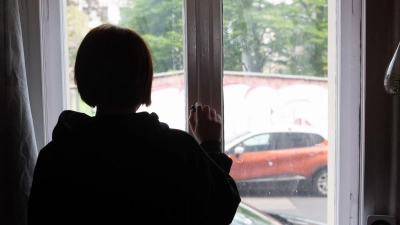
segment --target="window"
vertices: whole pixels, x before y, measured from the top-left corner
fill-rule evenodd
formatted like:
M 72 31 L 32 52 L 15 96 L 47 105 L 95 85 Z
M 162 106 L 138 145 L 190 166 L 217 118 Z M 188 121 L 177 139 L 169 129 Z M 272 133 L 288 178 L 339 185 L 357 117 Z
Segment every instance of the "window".
M 222 101 L 224 120 L 224 135 L 228 139 L 242 132 L 258 130 L 276 126 L 289 126 L 311 127 L 327 133 L 328 118 L 327 43 L 327 1 L 252 1 L 222 0 L 222 28 L 213 35 L 222 35 L 221 43 L 208 39 L 200 40 L 201 44 L 206 43 L 214 46 L 205 48 L 218 49 L 217 44 L 221 44 L 223 64 L 212 65 L 219 68 L 209 74 L 211 79 L 221 78 L 223 97 Z M 185 100 L 191 97 L 184 93 L 192 93 L 193 86 L 187 84 L 196 75 L 196 83 L 201 84 L 204 74 L 210 69 L 209 62 L 215 63 L 217 55 L 200 51 L 200 70 L 205 71 L 201 74 L 191 72 L 190 60 L 193 56 L 183 43 L 190 44 L 190 35 L 183 32 L 186 23 L 184 5 L 182 0 L 140 0 L 114 1 L 98 0 L 87 1 L 67 0 L 67 24 L 69 63 L 69 83 L 70 109 L 77 110 L 94 116 L 95 111 L 80 100 L 73 81 L 73 67 L 77 49 L 81 40 L 90 29 L 102 23 L 112 23 L 133 29 L 140 33 L 149 45 L 154 57 L 154 69 L 155 73 L 152 96 L 152 104 L 149 108 L 141 107 L 139 111 L 157 112 L 161 121 L 168 123 L 172 128 L 186 129 Z M 258 209 L 274 213 L 289 213 L 322 222 L 326 222 L 326 198 L 316 198 L 321 193 L 311 193 L 317 172 L 327 166 L 327 158 L 309 157 L 299 151 L 298 157 L 291 151 L 285 152 L 276 150 L 300 148 L 307 146 L 307 136 L 293 133 L 273 133 L 255 136 L 243 141 L 244 154 L 237 154 L 241 147 L 236 146 L 233 150 L 237 156 L 234 160 L 231 175 L 239 182 L 250 179 L 254 180 L 246 186 L 246 190 L 257 189 L 254 196 L 243 196 L 243 201 L 253 206 L 258 200 Z M 269 203 L 272 193 L 277 193 L 278 202 L 299 200 L 299 207 L 295 210 L 289 207 L 274 208 Z M 304 193 L 300 193 L 300 186 L 276 181 L 277 180 L 306 180 L 309 184 Z M 325 202 L 325 206 L 314 210 L 306 210 L 308 205 L 314 205 L 321 200 Z M 214 103 L 221 95 L 213 94 L 203 100 Z M 196 86 L 200 90 L 199 99 L 205 91 L 203 86 Z M 208 12 L 211 19 L 217 16 L 217 12 Z M 198 10 L 204 10 L 208 7 L 193 6 Z M 210 33 L 211 28 L 203 27 Z M 287 190 L 281 193 L 275 190 Z M 200 27 L 207 25 L 199 23 Z M 237 176 L 237 171 L 243 174 Z
M 328 206 L 326 211 L 317 203 L 313 204 L 308 202 L 304 209 L 311 212 L 316 208 L 321 209 L 323 220 L 330 224 L 348 224 L 349 220 L 354 224 L 361 223 L 366 218 L 357 206 L 364 207 L 358 193 L 363 190 L 363 185 L 359 186 L 360 170 L 359 144 L 360 140 L 360 112 L 361 66 L 360 62 L 361 50 L 353 46 L 361 46 L 360 23 L 362 13 L 361 1 L 328 1 L 327 7 L 328 19 L 328 53 L 316 50 L 316 46 L 302 46 L 305 40 L 316 40 L 312 37 L 288 32 L 287 28 L 291 22 L 300 22 L 284 15 L 289 12 L 303 11 L 298 7 L 288 11 L 282 6 L 294 4 L 295 1 L 226 1 L 222 2 L 205 0 L 186 0 L 181 2 L 184 25 L 182 42 L 183 46 L 183 72 L 188 90 L 182 99 L 187 99 L 181 113 L 185 116 L 191 103 L 198 99 L 203 102 L 210 104 L 224 114 L 225 126 L 225 138 L 235 137 L 250 128 L 253 130 L 260 129 L 262 124 L 287 125 L 288 120 L 292 124 L 304 126 L 319 124 L 326 120 L 329 125 L 329 141 L 328 174 L 328 196 L 321 205 Z M 39 60 L 44 59 L 46 63 L 39 61 L 36 65 L 42 65 L 43 85 L 29 92 L 43 94 L 41 103 L 45 116 L 41 117 L 41 113 L 37 113 L 44 122 L 45 143 L 50 140 L 50 134 L 59 113 L 66 106 L 58 104 L 65 101 L 63 88 L 59 88 L 57 77 L 49 74 L 65 74 L 66 79 L 68 73 L 61 64 L 65 64 L 67 56 L 65 49 L 54 48 L 54 46 L 64 46 L 53 40 L 64 41 L 63 20 L 66 15 L 63 10 L 67 8 L 67 1 L 47 1 L 35 0 L 28 3 L 34 19 L 26 20 L 26 24 L 32 24 L 30 32 L 37 31 L 34 27 L 41 27 L 39 42 L 31 41 L 28 46 L 41 46 L 38 57 L 31 57 L 27 64 L 33 63 L 34 58 Z M 274 91 L 267 86 L 272 82 L 263 81 L 265 71 L 275 75 L 266 77 L 270 80 L 284 79 L 290 83 L 301 77 L 301 82 L 317 84 L 326 83 L 314 89 L 318 94 L 310 94 L 300 82 L 295 102 L 283 96 L 291 90 L 280 90 L 281 101 L 274 100 Z M 272 15 L 281 16 L 276 25 L 257 33 L 259 27 L 268 27 L 260 24 L 270 20 Z M 322 63 L 326 63 L 322 56 L 311 55 L 315 53 L 327 55 L 328 67 L 306 63 L 320 59 Z M 303 77 L 301 76 L 313 74 L 315 69 L 324 71 L 328 78 Z M 295 212 L 293 204 L 286 196 L 278 203 L 292 208 L 285 212 Z M 266 201 L 253 201 L 252 196 L 243 199 L 258 208 L 262 208 Z M 284 52 L 277 54 L 274 49 L 280 41 L 285 45 Z M 260 14 L 260 19 L 254 16 L 265 8 L 271 9 L 278 7 L 277 11 Z M 310 14 L 309 22 L 322 15 L 316 11 Z M 318 100 L 328 97 L 325 106 L 315 105 Z M 328 115 L 318 113 L 319 107 L 325 107 Z M 250 40 L 257 40 L 261 36 L 262 43 L 255 45 Z M 105 7 L 99 11 L 100 18 L 105 17 Z M 268 63 L 260 65 L 268 54 Z M 321 88 L 329 89 L 329 94 L 321 92 Z M 294 58 L 292 64 L 285 62 L 288 58 Z M 286 40 L 283 36 L 289 36 L 296 40 Z M 242 19 L 223 19 L 230 16 Z M 291 74 L 287 71 L 294 71 L 300 74 Z M 293 55 L 304 53 L 303 57 Z M 274 36 L 276 43 L 270 42 Z M 171 51 L 171 55 L 181 53 Z M 232 61 L 222 61 L 232 57 Z M 238 3 L 252 3 L 247 5 L 242 5 Z M 183 123 L 177 122 L 177 128 Z M 177 18 L 178 14 L 169 17 Z M 284 105 L 276 104 L 285 101 Z M 266 205 L 277 205 L 272 202 Z M 256 98 L 261 95 L 268 97 Z M 268 107 L 274 103 L 274 108 Z M 290 76 L 281 76 L 289 73 Z M 223 21 L 221 27 L 219 21 Z
M 152 91 L 152 105 L 148 107 L 141 106 L 138 111 L 143 111 L 156 112 L 161 121 L 167 122 L 170 127 L 186 130 L 185 109 L 185 92 L 183 38 L 183 0 L 151 1 L 138 0 L 122 1 L 99 0 L 93 1 L 88 1 L 66 0 L 67 31 L 68 41 L 68 54 L 69 62 L 67 70 L 68 71 L 69 89 L 68 93 L 69 97 L 68 108 L 72 110 L 83 112 L 91 116 L 95 115 L 95 108 L 91 108 L 82 101 L 77 90 L 74 80 L 74 71 L 75 59 L 78 48 L 83 38 L 89 30 L 103 23 L 109 23 L 133 29 L 141 35 L 149 45 L 152 54 L 154 67 L 154 77 Z M 151 9 L 158 8 L 157 14 Z

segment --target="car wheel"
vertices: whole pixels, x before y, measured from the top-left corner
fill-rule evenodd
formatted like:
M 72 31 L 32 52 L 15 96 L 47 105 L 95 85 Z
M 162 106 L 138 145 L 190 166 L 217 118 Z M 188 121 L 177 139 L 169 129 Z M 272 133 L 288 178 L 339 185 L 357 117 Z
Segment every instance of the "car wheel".
M 312 180 L 312 184 L 313 194 L 317 196 L 327 196 L 328 176 L 327 168 L 322 168 L 315 173 Z

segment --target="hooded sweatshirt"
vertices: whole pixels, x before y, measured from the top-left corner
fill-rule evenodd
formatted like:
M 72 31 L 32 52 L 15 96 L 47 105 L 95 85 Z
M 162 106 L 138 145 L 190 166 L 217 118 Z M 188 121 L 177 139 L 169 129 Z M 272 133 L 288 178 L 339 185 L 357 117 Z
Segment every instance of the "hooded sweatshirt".
M 232 160 L 221 151 L 220 141 L 208 141 L 199 145 L 191 135 L 183 131 L 169 128 L 167 124 L 159 122 L 157 114 L 145 112 L 114 116 L 89 117 L 85 114 L 72 111 L 64 111 L 60 116 L 58 122 L 53 131 L 52 141 L 40 151 L 34 173 L 28 208 L 28 225 L 66 224 L 230 224 L 234 216 L 240 200 L 235 182 L 229 175 Z

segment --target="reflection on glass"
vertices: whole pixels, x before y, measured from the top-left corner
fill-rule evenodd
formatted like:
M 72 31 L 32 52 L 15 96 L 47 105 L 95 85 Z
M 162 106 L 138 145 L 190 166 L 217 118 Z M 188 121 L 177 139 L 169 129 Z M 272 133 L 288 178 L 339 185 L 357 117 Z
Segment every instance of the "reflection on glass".
M 185 110 L 184 76 L 183 53 L 183 37 L 182 0 L 127 0 L 123 1 L 107 0 L 67 0 L 67 27 L 69 58 L 69 108 L 73 110 L 80 111 L 92 116 L 95 114 L 95 109 L 88 106 L 81 100 L 77 91 L 73 78 L 76 53 L 82 40 L 89 30 L 103 23 L 109 23 L 130 28 L 142 35 L 142 36 L 148 44 L 152 53 L 154 69 L 154 77 L 152 91 L 152 105 L 149 107 L 141 107 L 138 111 L 143 111 L 156 112 L 162 122 L 168 123 L 170 127 L 177 128 L 184 130 L 186 118 L 184 114 Z
M 400 42 L 394 54 L 386 71 L 384 82 L 384 86 L 387 93 L 389 94 L 396 95 L 400 95 L 400 54 L 399 50 L 400 46 Z
M 295 215 L 326 223 L 327 167 L 327 158 L 328 142 L 327 137 L 328 113 L 327 58 L 327 1 L 301 0 L 223 0 L 224 86 L 224 119 L 225 151 L 233 161 L 230 175 L 236 180 L 243 201 L 263 211 Z

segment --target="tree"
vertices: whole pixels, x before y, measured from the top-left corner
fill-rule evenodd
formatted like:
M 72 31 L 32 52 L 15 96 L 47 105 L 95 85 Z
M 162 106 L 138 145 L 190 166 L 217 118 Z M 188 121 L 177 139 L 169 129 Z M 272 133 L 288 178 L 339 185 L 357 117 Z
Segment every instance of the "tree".
M 128 0 L 126 6 L 121 8 L 121 20 L 120 25 L 130 28 L 141 34 L 144 39 L 148 43 L 152 53 L 154 64 L 154 72 L 163 72 L 183 69 L 183 37 L 182 0 Z
M 70 72 L 69 70 L 70 78 L 70 82 L 73 82 L 73 68 L 74 68 L 77 51 L 82 40 L 89 30 L 88 23 L 89 25 L 89 17 L 75 6 L 69 5 L 67 8 L 67 23 L 68 45 L 69 64 Z
M 67 13 L 67 23 L 68 45 L 69 71 L 69 85 L 74 85 L 74 66 L 78 48 L 84 37 L 89 30 L 89 17 L 75 6 L 74 2 L 68 2 Z M 94 115 L 93 111 L 90 106 L 86 105 L 79 97 L 76 89 L 70 89 L 69 94 L 76 97 L 75 99 L 71 99 L 74 104 L 70 106 L 73 110 L 77 110 L 85 113 L 92 116 Z
M 292 40 L 295 51 L 290 56 L 288 63 L 291 73 L 296 74 L 301 74 L 319 76 L 327 76 L 327 55 L 328 25 L 327 0 L 295 0 L 291 6 L 291 12 L 294 13 L 294 17 L 293 23 L 297 30 L 296 36 L 293 36 Z M 296 52 L 296 47 L 301 49 Z
M 289 3 L 283 2 L 276 4 L 266 0 L 224 0 L 224 38 L 225 70 L 241 70 L 255 72 L 267 72 L 297 74 L 320 76 L 326 76 L 327 72 L 327 4 L 326 0 L 294 0 Z
M 326 76 L 327 72 L 327 0 L 283 0 L 279 2 L 270 0 L 224 0 L 223 15 L 224 70 L 279 73 L 320 76 Z M 127 0 L 127 5 L 121 9 L 121 25 L 131 28 L 140 33 L 149 44 L 154 58 L 155 66 L 155 72 L 183 69 L 183 33 L 182 0 Z

